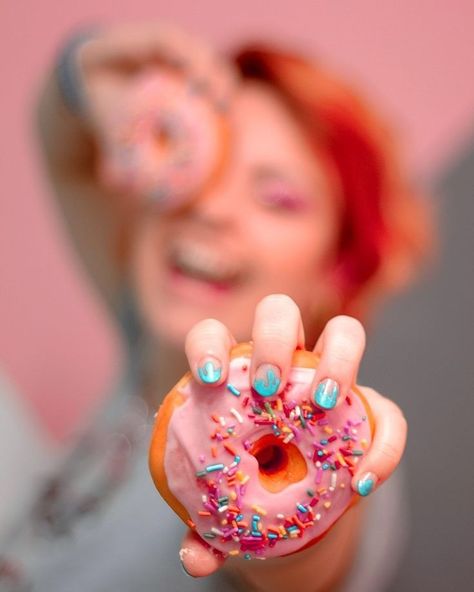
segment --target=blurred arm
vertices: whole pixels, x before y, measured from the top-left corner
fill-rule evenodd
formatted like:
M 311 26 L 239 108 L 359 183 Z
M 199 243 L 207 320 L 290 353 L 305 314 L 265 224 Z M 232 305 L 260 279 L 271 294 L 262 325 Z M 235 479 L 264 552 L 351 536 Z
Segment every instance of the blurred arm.
M 117 256 L 117 243 L 123 216 L 117 199 L 111 199 L 104 188 L 100 187 L 95 174 L 95 164 L 96 150 L 92 134 L 78 116 L 71 113 L 62 100 L 54 74 L 49 73 L 43 85 L 36 111 L 36 124 L 43 166 L 57 201 L 82 260 L 102 294 L 110 305 L 114 306 L 121 277 Z

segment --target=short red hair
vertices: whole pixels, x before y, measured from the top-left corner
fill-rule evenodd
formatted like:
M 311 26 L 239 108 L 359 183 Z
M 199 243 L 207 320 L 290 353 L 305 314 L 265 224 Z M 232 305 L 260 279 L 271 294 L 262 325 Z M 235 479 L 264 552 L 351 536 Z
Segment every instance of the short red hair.
M 386 126 L 350 87 L 318 64 L 310 62 L 300 56 L 264 45 L 248 45 L 232 56 L 243 79 L 254 79 L 267 83 L 276 90 L 302 124 L 310 142 L 319 154 L 323 153 L 329 159 L 339 178 L 343 193 L 344 209 L 340 235 L 337 280 L 341 301 L 336 312 L 364 316 L 373 296 L 404 284 L 420 259 L 426 253 L 430 235 L 426 205 L 409 185 L 396 157 L 390 134 Z

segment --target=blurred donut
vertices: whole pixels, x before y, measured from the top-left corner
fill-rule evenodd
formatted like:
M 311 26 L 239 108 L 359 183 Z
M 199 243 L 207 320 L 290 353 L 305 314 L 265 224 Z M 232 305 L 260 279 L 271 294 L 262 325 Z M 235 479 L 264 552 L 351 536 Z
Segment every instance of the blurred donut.
M 128 193 L 161 209 L 178 208 L 198 195 L 219 171 L 227 152 L 227 127 L 225 118 L 206 94 L 195 85 L 175 73 L 154 69 L 137 77 L 124 94 L 120 104 L 111 107 L 111 122 L 102 147 L 102 153 L 99 158 L 99 176 L 105 185 L 122 193 Z

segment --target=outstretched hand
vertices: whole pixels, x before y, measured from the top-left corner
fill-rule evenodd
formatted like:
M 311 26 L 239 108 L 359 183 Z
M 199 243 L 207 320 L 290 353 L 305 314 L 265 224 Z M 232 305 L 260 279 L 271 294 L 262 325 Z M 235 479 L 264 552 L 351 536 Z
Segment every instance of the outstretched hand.
M 98 179 L 105 187 L 122 193 L 152 199 L 157 206 L 173 207 L 180 202 L 176 195 L 184 192 L 187 179 L 201 183 L 222 151 L 219 127 L 214 120 L 230 101 L 237 78 L 230 64 L 222 58 L 206 43 L 175 26 L 153 23 L 137 25 L 121 25 L 98 31 L 78 47 L 76 57 L 80 77 L 84 119 L 98 144 Z M 172 188 L 173 200 L 165 199 Z
M 270 295 L 261 300 L 256 309 L 252 333 L 253 349 L 250 371 L 250 381 L 254 389 L 271 389 L 274 394 L 282 392 L 286 384 L 294 351 L 304 348 L 305 338 L 300 312 L 293 300 L 285 295 Z M 320 359 L 312 386 L 313 399 L 322 409 L 329 410 L 340 404 L 355 382 L 365 347 L 365 332 L 360 322 L 348 316 L 337 316 L 328 322 L 314 348 Z M 352 488 L 357 495 L 366 496 L 377 488 L 389 477 L 399 464 L 406 442 L 407 424 L 402 412 L 395 403 L 368 387 L 360 387 L 372 410 L 375 423 L 372 445 L 357 467 L 351 483 Z M 188 334 L 186 342 L 186 354 L 195 380 L 212 388 L 225 382 L 229 367 L 229 351 L 236 341 L 225 325 L 214 319 L 206 319 L 195 325 Z M 189 532 L 184 539 L 180 553 L 180 557 L 186 572 L 195 577 L 207 576 L 217 570 L 223 563 L 224 559 L 211 550 L 195 533 Z

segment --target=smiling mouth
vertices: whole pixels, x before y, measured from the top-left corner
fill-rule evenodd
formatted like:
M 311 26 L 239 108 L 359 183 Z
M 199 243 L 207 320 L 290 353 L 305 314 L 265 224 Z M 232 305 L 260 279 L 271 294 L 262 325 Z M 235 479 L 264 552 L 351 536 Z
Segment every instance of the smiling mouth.
M 242 271 L 235 263 L 222 255 L 217 249 L 199 244 L 175 243 L 170 250 L 168 259 L 171 269 L 182 276 L 210 284 L 214 286 L 230 288 L 239 284 L 242 280 L 243 275 Z

